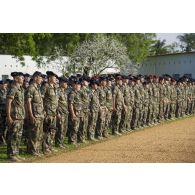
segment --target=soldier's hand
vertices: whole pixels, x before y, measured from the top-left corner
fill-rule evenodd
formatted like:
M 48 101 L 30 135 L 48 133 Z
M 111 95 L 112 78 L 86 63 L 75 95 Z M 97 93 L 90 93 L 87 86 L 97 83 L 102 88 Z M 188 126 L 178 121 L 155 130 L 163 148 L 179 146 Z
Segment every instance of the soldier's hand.
M 61 115 L 59 113 L 57 116 L 58 119 L 61 119 Z
M 35 124 L 36 120 L 37 119 L 33 116 L 30 116 L 30 122 L 31 124 Z
M 9 127 L 10 126 L 13 124 L 13 121 L 11 117 L 7 117 L 6 120 L 6 121 Z
M 75 114 L 72 115 L 72 120 L 76 120 L 76 118 L 77 118 Z

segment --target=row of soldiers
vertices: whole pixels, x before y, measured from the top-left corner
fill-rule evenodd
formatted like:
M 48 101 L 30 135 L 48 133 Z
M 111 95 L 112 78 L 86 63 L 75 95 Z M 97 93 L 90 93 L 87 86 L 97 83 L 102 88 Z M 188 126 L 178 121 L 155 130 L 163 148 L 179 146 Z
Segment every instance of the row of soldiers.
M 140 75 L 136 76 L 112 75 L 97 77 L 95 76 L 91 78 L 79 75 L 67 78 L 63 77 L 59 77 L 54 73 L 49 70 L 45 76 L 40 72 L 36 71 L 29 80 L 29 76 L 19 72 L 10 73 L 14 80 L 0 81 L 0 141 L 7 143 L 7 154 L 9 159 L 17 162 L 23 160 L 19 153 L 19 146 L 23 135 L 27 146 L 27 152 L 33 155 L 38 156 L 55 151 L 57 147 L 64 148 L 65 138 L 68 137 L 69 144 L 76 144 L 79 142 L 84 143 L 88 139 L 94 141 L 101 140 L 108 137 L 110 132 L 115 135 L 120 135 L 125 132 L 148 126 L 155 125 L 165 120 L 170 120 L 188 115 L 195 114 L 195 81 L 191 79 L 184 77 L 177 81 L 168 75 L 164 77 L 152 76 L 144 76 Z

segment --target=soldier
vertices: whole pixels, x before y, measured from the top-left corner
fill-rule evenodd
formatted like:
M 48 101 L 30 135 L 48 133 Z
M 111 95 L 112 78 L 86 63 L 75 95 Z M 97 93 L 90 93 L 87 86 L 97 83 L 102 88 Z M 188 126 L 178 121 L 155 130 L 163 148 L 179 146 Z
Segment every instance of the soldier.
M 81 85 L 80 81 L 76 80 L 75 80 L 73 84 L 73 90 L 70 92 L 68 100 L 69 100 L 69 104 L 70 116 L 72 127 L 69 134 L 69 143 L 72 144 L 76 145 L 77 144 L 77 140 L 82 143 L 83 142 L 84 142 L 82 131 L 81 131 L 83 127 L 83 113 L 82 111 L 83 107 L 81 99 L 81 95 L 80 91 L 81 89 Z
M 130 105 L 131 101 L 130 99 L 131 97 L 130 92 L 129 81 L 129 77 L 127 76 L 123 76 L 123 82 L 122 91 L 124 99 L 124 105 L 126 109 L 123 108 L 122 113 L 120 127 L 120 131 L 129 131 L 130 129 Z M 132 113 L 132 110 L 131 111 Z
M 148 118 L 148 114 L 149 100 L 149 91 L 148 93 L 149 87 L 149 83 L 145 81 L 143 84 L 144 89 L 143 94 L 143 112 L 142 110 L 143 114 L 143 124 L 144 128 L 146 126 L 148 126 L 148 120 L 147 122 Z
M 27 141 L 28 149 L 28 153 L 29 153 L 35 156 L 42 156 L 41 151 L 42 153 L 43 147 L 42 149 L 43 143 L 43 124 L 44 114 L 43 101 L 41 93 L 40 88 L 42 81 L 42 76 L 41 72 L 36 71 L 33 75 L 32 77 L 33 81 L 32 82 L 27 90 L 26 96 L 27 100 L 27 108 L 29 124 L 28 125 L 28 137 Z
M 107 138 L 108 134 L 107 136 L 107 131 L 105 127 L 105 123 L 106 115 L 108 110 L 106 106 L 106 89 L 107 81 L 106 77 L 101 77 L 100 80 L 100 86 L 98 90 L 99 94 L 99 99 L 100 107 L 98 119 L 98 124 L 96 133 L 97 135 L 97 139 L 101 140 L 102 138 L 103 140 L 103 137 Z
M 46 74 L 47 74 L 48 82 L 43 85 L 41 90 L 42 92 L 44 108 L 45 114 L 46 116 L 44 120 L 44 151 L 45 153 L 49 153 L 52 151 L 57 151 L 54 149 L 55 143 L 56 125 L 56 117 L 58 102 L 57 89 L 56 85 L 58 76 L 54 73 L 51 71 L 47 71 Z
M 108 110 L 106 114 L 106 119 L 105 124 L 106 122 L 105 127 L 106 129 L 111 131 L 112 126 L 112 122 L 111 118 L 112 120 L 113 108 L 113 89 L 112 82 L 114 78 L 108 78 L 107 82 L 106 93 L 106 106 Z
M 170 119 L 173 119 L 171 120 L 175 119 L 176 113 L 176 109 L 177 95 L 176 85 L 176 81 L 175 79 L 171 79 L 171 89 L 170 102 L 171 100 L 170 107 Z
M 18 162 L 24 159 L 23 158 L 19 156 L 19 147 L 21 139 L 23 128 L 23 123 L 25 115 L 24 102 L 24 91 L 22 87 L 24 79 L 23 75 L 24 74 L 20 72 L 16 73 L 16 71 L 14 74 L 10 74 L 15 77 L 14 78 L 15 82 L 12 85 L 10 89 L 7 94 L 6 101 L 6 105 L 7 123 L 8 127 L 7 138 L 7 151 L 8 159 L 17 162 Z
M 83 142 L 85 142 L 86 136 L 88 134 L 87 130 L 88 128 L 88 124 L 89 108 L 89 86 L 88 88 L 89 83 L 89 79 L 90 78 L 84 77 L 80 79 L 81 81 L 82 87 L 80 92 L 81 94 L 81 99 L 83 106 L 83 126 L 81 131 L 80 131 L 82 135 Z
M 95 133 L 98 117 L 99 110 L 100 108 L 99 99 L 98 86 L 98 82 L 94 80 L 91 80 L 90 84 L 91 88 L 90 94 L 89 98 L 90 97 L 89 105 L 90 113 L 89 118 L 88 133 L 89 131 L 88 136 L 89 140 L 96 141 L 98 141 L 95 138 Z
M 113 106 L 114 104 L 113 112 L 114 110 L 113 117 L 113 134 L 116 135 L 121 135 L 121 129 L 119 129 L 120 126 L 122 110 L 123 110 L 124 108 L 126 113 L 127 109 L 125 105 L 124 104 L 124 99 L 122 89 L 123 80 L 122 82 L 122 76 L 117 76 L 116 79 L 116 84 L 114 88 L 113 95 Z
M 133 119 L 132 121 L 134 106 L 135 108 L 135 92 L 134 88 L 135 84 L 135 81 L 132 77 L 129 82 L 130 91 L 129 89 L 130 94 L 130 98 L 129 113 L 129 121 L 130 127 L 129 131 L 133 130 L 132 129 Z
M 5 137 L 6 133 L 6 103 L 7 87 L 7 83 L 4 81 L 0 81 L 0 145 L 3 144 L 5 145 L 6 143 L 6 135 Z
M 68 113 L 69 115 L 68 106 L 68 100 L 69 90 L 67 90 L 68 86 L 68 79 L 63 77 L 61 77 L 59 78 L 60 86 L 58 92 L 58 100 L 57 117 L 57 124 L 56 141 L 56 146 L 60 147 L 61 148 L 65 148 L 64 143 L 67 131 L 68 125 Z
M 180 81 L 179 80 L 176 87 L 177 93 L 177 99 L 176 114 L 177 119 L 178 118 L 182 117 L 182 114 L 183 100 L 182 86 L 182 82 Z
M 136 82 L 134 89 L 135 96 L 134 99 L 135 105 L 134 103 L 133 118 L 132 125 L 132 129 L 135 130 L 137 129 L 139 124 L 138 123 L 139 118 L 140 114 L 140 105 L 141 101 L 140 86 L 140 78 L 138 78 L 137 77 Z

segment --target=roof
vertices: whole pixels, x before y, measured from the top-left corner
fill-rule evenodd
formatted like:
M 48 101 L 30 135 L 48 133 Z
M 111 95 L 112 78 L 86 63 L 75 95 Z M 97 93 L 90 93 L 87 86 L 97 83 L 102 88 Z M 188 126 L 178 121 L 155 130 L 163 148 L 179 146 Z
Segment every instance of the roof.
M 150 57 L 155 57 L 164 56 L 177 55 L 182 55 L 195 54 L 195 51 L 191 51 L 193 52 L 187 52 L 173 53 L 163 54 L 151 56 L 147 56 Z

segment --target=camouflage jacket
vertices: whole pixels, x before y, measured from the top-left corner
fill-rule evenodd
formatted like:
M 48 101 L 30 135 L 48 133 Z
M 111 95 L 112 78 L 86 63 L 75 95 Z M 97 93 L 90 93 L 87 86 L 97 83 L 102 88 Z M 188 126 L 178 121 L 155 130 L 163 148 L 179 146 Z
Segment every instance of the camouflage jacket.
M 10 114 L 12 118 L 12 119 L 17 120 L 23 120 L 25 117 L 24 100 L 24 91 L 22 87 L 17 84 L 12 84 L 12 87 L 11 85 L 9 92 L 8 90 L 7 97 L 5 98 L 9 99 L 8 98 L 12 99 L 11 107 L 11 111 Z
M 69 113 L 68 110 L 68 99 L 69 91 L 64 89 L 64 88 L 59 87 L 58 92 L 58 104 L 57 113 L 61 115 L 64 115 Z
M 117 85 L 114 87 L 113 94 L 113 98 L 115 98 L 115 107 L 116 109 L 121 108 L 124 106 L 124 99 L 122 89 L 123 88 Z
M 99 96 L 99 102 L 101 107 L 105 107 L 106 109 L 106 89 L 101 87 L 100 86 L 98 90 Z
M 55 116 L 56 116 L 56 113 L 58 105 L 58 94 L 57 89 L 56 87 L 52 87 L 49 83 L 46 83 L 46 84 L 42 86 L 41 92 L 43 97 L 44 109 L 46 113 L 46 115 Z
M 89 88 L 82 88 L 80 92 L 81 94 L 81 99 L 83 106 L 83 110 L 84 112 L 88 112 L 89 110 L 89 91 L 90 93 Z
M 106 105 L 109 110 L 113 109 L 113 91 L 112 87 L 107 87 L 106 90 Z
M 34 116 L 34 117 L 39 118 L 44 118 L 44 114 L 43 101 L 41 93 L 39 86 L 35 85 L 36 84 L 31 84 L 28 88 L 26 92 L 26 96 L 27 100 L 29 98 L 33 99 L 31 100 L 32 112 Z
M 96 90 L 91 90 L 89 97 L 90 102 L 89 103 L 90 112 L 98 112 L 100 107 L 99 100 L 99 95 L 97 90 L 95 91 Z

